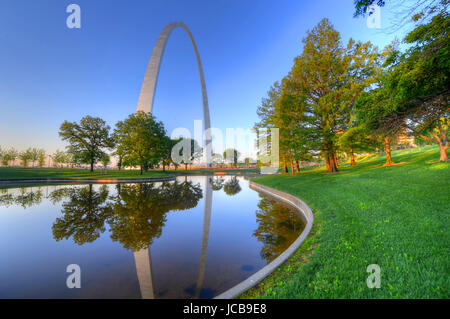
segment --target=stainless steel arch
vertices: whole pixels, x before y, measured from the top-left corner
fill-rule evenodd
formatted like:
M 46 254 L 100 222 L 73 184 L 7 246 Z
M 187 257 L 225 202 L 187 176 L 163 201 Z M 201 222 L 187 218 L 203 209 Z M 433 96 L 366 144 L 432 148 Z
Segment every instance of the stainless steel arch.
M 183 22 L 177 21 L 169 24 L 164 28 L 157 40 L 147 67 L 143 83 L 141 89 L 137 107 L 137 111 L 143 111 L 148 113 L 152 112 L 156 87 L 162 58 L 168 38 L 175 28 L 180 27 L 184 29 L 190 37 L 195 53 L 199 71 L 201 85 L 204 123 L 204 144 L 206 152 L 206 162 L 209 166 L 211 157 L 211 143 L 210 120 L 209 106 L 203 69 L 197 46 L 191 32 Z

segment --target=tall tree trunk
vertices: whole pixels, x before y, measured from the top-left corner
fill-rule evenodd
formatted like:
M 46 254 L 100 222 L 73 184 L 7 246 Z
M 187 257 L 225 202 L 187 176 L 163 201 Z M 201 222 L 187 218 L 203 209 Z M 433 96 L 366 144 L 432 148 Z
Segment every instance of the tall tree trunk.
M 443 139 L 433 132 L 432 134 L 435 139 L 435 140 L 432 139 L 425 136 L 421 134 L 420 135 L 422 138 L 438 145 L 440 149 L 440 161 L 443 162 L 448 161 L 447 150 L 449 147 L 448 143 Z M 442 136 L 446 137 L 443 135 L 442 135 Z
M 440 160 L 441 162 L 445 162 L 448 161 L 447 150 L 449 147 L 449 145 L 444 146 L 442 143 L 438 146 L 440 146 Z
M 350 149 L 351 165 L 351 166 L 355 166 L 356 164 L 354 156 L 353 150 L 351 147 Z
M 328 164 L 329 162 L 328 168 L 328 172 L 332 173 L 337 172 L 338 172 L 338 168 L 336 159 L 336 155 L 334 153 L 330 153 L 328 156 Z
M 337 158 L 336 153 L 333 153 L 333 157 L 336 168 L 340 167 L 339 166 L 337 160 Z
M 287 173 L 288 171 L 287 167 L 286 160 L 285 156 L 283 154 L 282 160 L 283 170 L 283 174 Z
M 140 165 L 140 175 L 143 175 L 143 165 Z
M 385 162 L 384 166 L 390 166 L 394 164 L 394 162 L 392 160 L 391 156 L 390 143 L 389 138 L 387 135 L 385 138 L 385 142 L 386 160 L 386 164 Z
M 296 161 L 296 172 L 299 173 L 300 172 L 299 161 Z
M 185 170 L 187 170 L 187 164 L 185 164 Z
M 165 172 L 165 166 L 164 162 L 162 166 L 163 168 L 163 172 Z
M 290 159 L 291 173 L 291 175 L 294 175 L 295 174 L 294 167 L 294 163 L 291 155 Z
M 90 166 L 90 172 L 93 172 L 93 169 L 94 163 L 95 162 L 91 161 Z

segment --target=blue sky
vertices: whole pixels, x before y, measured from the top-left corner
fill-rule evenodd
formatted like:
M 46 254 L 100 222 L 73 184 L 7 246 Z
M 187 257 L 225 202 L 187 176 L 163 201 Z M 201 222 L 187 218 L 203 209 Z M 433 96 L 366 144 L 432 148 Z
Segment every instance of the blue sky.
M 351 37 L 357 40 L 370 41 L 381 47 L 389 43 L 395 35 L 367 27 L 365 18 L 353 19 L 353 0 L 284 1 L 246 0 L 155 0 L 151 1 L 49 0 L 43 1 L 1 0 L 0 12 L 0 147 L 14 146 L 19 149 L 30 147 L 41 147 L 51 152 L 64 147 L 58 136 L 59 125 L 65 120 L 77 121 L 87 114 L 102 117 L 112 126 L 135 111 L 141 85 L 153 45 L 164 26 L 173 21 L 183 21 L 190 29 L 197 43 L 203 64 L 209 100 L 212 126 L 224 130 L 228 127 L 250 128 L 257 121 L 256 108 L 272 84 L 286 75 L 292 66 L 294 58 L 301 53 L 303 36 L 324 17 L 329 18 L 345 43 Z M 200 82 L 193 49 L 186 32 L 176 28 L 168 42 L 160 71 L 153 112 L 165 125 L 169 133 L 176 127 L 186 127 L 192 130 L 194 119 L 202 119 Z M 81 29 L 69 29 L 66 25 L 66 8 L 71 2 L 81 6 Z M 381 10 L 381 24 L 383 28 L 389 26 L 389 6 Z

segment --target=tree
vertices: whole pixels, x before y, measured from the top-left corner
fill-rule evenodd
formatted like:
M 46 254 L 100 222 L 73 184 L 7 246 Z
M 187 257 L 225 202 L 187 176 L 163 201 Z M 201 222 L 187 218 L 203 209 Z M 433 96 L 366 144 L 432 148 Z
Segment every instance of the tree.
M 187 165 L 192 163 L 196 160 L 202 157 L 203 153 L 203 150 L 195 139 L 187 138 L 182 137 L 175 145 L 172 150 L 172 159 L 175 163 L 180 164 L 185 164 L 185 170 L 187 170 Z
M 105 121 L 97 117 L 85 116 L 80 121 L 80 123 L 64 121 L 60 128 L 59 134 L 63 140 L 69 142 L 68 152 L 73 155 L 75 162 L 90 164 L 90 171 L 93 172 L 95 162 L 97 162 L 106 154 L 104 149 L 110 149 L 114 147 L 114 139 L 109 135 L 110 128 Z
M 56 165 L 60 164 L 62 168 L 63 164 L 67 161 L 67 153 L 63 151 L 57 150 L 56 151 L 52 157 L 54 164 L 54 166 L 58 166 Z
M 346 47 L 342 45 L 339 33 L 333 27 L 327 19 L 323 19 L 313 30 L 309 32 L 304 40 L 304 48 L 302 54 L 296 58 L 289 80 L 290 94 L 297 99 L 298 105 L 302 105 L 304 115 L 302 120 L 306 129 L 305 134 L 312 137 L 311 141 L 319 147 L 329 172 L 337 172 L 337 144 L 338 134 L 348 129 L 349 120 L 354 102 L 360 94 L 374 82 L 377 69 L 378 57 L 378 52 L 370 42 L 362 43 L 350 39 Z
M 218 165 L 223 163 L 223 158 L 221 154 L 217 153 L 212 153 L 211 160 L 211 161 L 214 165 Z
M 419 25 L 406 36 L 405 41 L 412 45 L 404 54 L 391 45 L 385 64 L 385 69 L 380 79 L 378 87 L 370 92 L 370 95 L 360 97 L 364 106 L 361 113 L 371 127 L 385 133 L 385 138 L 387 158 L 387 165 L 392 164 L 390 158 L 389 139 L 399 132 L 406 130 L 438 145 L 440 149 L 440 161 L 447 161 L 448 137 L 448 120 L 450 116 L 450 110 L 448 106 L 450 81 L 450 38 L 448 32 L 450 20 L 447 12 L 441 11 L 427 23 Z
M 43 167 L 45 163 L 45 158 L 46 154 L 44 149 L 39 149 L 38 152 L 38 165 L 39 167 Z
M 8 149 L 3 156 L 2 164 L 8 166 L 9 164 L 9 162 L 11 162 L 11 166 L 12 164 L 13 166 L 15 161 L 19 155 L 19 152 L 13 148 L 12 147 Z
M 168 166 L 173 163 L 172 158 L 172 150 L 179 141 L 179 139 L 172 139 L 168 136 L 164 136 L 162 141 L 163 147 L 163 151 L 162 155 L 161 164 L 163 168 L 163 171 L 165 171 L 165 167 Z
M 22 162 L 22 166 L 27 167 L 31 158 L 31 149 L 27 149 L 27 150 L 20 152 L 19 157 L 20 158 Z
M 450 97 L 450 36 L 448 31 L 450 27 L 450 18 L 448 12 L 444 8 L 427 23 L 420 24 L 405 37 L 405 42 L 413 46 L 393 62 L 393 67 L 385 83 L 388 94 L 389 103 L 393 105 L 393 110 L 385 123 L 391 126 L 401 122 L 409 130 L 427 140 L 426 133 L 430 133 L 434 137 L 427 139 L 440 147 L 440 161 L 448 161 L 447 151 L 449 144 L 449 136 L 448 126 L 450 115 L 449 101 Z
M 110 162 L 110 156 L 108 155 L 104 155 L 101 160 L 102 163 L 104 167 L 105 170 Z
M 230 162 L 235 166 L 237 165 L 238 159 L 240 155 L 240 152 L 233 148 L 227 148 L 223 153 L 223 158 L 230 163 Z
M 348 150 L 350 157 L 350 165 L 352 166 L 356 165 L 354 153 L 357 152 L 366 152 L 373 151 L 379 144 L 379 140 L 378 136 L 372 135 L 370 131 L 364 125 L 360 125 L 351 128 L 344 133 L 339 137 L 338 144 L 341 149 Z
M 148 168 L 151 165 L 157 165 L 162 159 L 164 151 L 164 139 L 166 133 L 162 122 L 156 121 L 155 117 L 142 111 L 138 111 L 136 114 L 132 114 L 124 121 L 117 122 L 113 135 L 117 143 L 117 153 L 121 155 L 123 159 L 123 165 L 130 166 L 139 166 L 141 175 L 143 174 L 143 170 Z
M 39 157 L 39 149 L 35 148 L 30 148 L 32 149 L 29 149 L 30 160 L 32 161 L 32 166 L 34 167 L 35 162 L 38 161 Z
M 6 153 L 5 150 L 2 149 L 0 145 L 0 161 L 4 166 L 4 157 Z

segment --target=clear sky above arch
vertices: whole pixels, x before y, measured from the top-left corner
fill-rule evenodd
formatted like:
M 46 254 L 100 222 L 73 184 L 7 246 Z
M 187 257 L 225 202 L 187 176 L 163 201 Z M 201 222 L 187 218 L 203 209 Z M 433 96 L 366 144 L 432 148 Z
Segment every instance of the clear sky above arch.
M 197 43 L 204 68 L 209 100 L 212 126 L 222 129 L 229 127 L 251 128 L 257 119 L 256 109 L 272 83 L 282 78 L 291 68 L 294 57 L 300 54 L 306 30 L 313 28 L 323 17 L 329 18 L 345 42 L 351 37 L 357 40 L 370 41 L 381 47 L 389 43 L 395 36 L 402 38 L 402 34 L 388 34 L 377 29 L 369 29 L 364 18 L 354 19 L 353 0 L 286 1 L 248 0 L 175 0 L 131 1 L 46 0 L 39 1 L 3 0 L 0 12 L 0 147 L 14 146 L 19 149 L 30 147 L 41 147 L 51 152 L 64 147 L 58 136 L 59 125 L 65 120 L 76 121 L 86 114 L 103 117 L 111 126 L 135 111 L 141 85 L 153 45 L 164 26 L 173 21 L 181 20 L 190 28 Z M 169 133 L 176 127 L 184 126 L 193 131 L 194 119 L 202 119 L 200 83 L 194 53 L 188 36 L 181 29 L 174 31 L 167 45 L 161 68 L 153 112 L 165 125 Z M 68 29 L 66 25 L 66 8 L 71 2 L 81 6 L 81 29 Z M 389 6 L 381 10 L 381 24 L 384 29 L 390 25 Z

